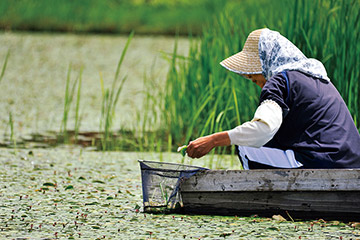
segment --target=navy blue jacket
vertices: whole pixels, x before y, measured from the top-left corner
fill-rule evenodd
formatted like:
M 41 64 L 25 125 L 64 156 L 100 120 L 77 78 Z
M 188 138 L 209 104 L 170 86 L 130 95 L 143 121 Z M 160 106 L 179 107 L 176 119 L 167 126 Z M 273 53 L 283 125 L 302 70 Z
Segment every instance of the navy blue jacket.
M 261 92 L 260 103 L 266 99 L 270 99 L 278 103 L 281 107 L 283 111 L 283 121 L 280 128 L 273 138 L 265 146 L 286 150 L 291 149 L 294 151 L 296 160 L 302 163 L 304 168 L 360 168 L 360 136 L 352 118 L 346 105 L 342 98 L 332 83 L 305 74 L 298 71 L 289 71 L 277 74 L 267 81 Z

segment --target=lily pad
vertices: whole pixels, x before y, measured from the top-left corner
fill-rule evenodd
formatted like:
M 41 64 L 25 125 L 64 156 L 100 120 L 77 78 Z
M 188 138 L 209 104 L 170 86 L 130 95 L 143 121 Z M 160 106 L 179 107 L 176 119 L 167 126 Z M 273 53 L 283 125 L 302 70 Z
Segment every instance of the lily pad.
M 49 182 L 47 182 L 42 185 L 44 186 L 48 186 L 55 187 L 56 185 L 56 184 Z
M 93 183 L 96 183 L 105 184 L 105 182 L 100 180 L 94 180 Z

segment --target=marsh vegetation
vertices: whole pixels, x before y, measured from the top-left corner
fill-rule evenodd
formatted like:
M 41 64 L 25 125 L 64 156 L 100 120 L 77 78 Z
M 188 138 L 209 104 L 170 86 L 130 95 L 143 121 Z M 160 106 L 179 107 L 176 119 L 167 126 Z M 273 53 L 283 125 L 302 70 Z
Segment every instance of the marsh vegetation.
M 341 94 L 348 106 L 358 129 L 360 113 L 359 85 L 360 71 L 357 65 L 360 61 L 360 4 L 358 0 L 348 1 L 318 0 L 275 1 L 261 0 L 257 2 L 246 0 L 239 2 L 229 0 L 215 11 L 216 15 L 205 25 L 195 31 L 188 31 L 186 24 L 179 28 L 160 25 L 153 32 L 180 34 L 174 37 L 129 35 L 130 25 L 125 30 L 114 28 L 113 24 L 119 20 L 114 12 L 101 22 L 101 15 L 91 14 L 82 17 L 92 19 L 89 25 L 65 21 L 67 9 L 60 9 L 50 25 L 41 27 L 45 19 L 37 16 L 54 10 L 36 8 L 37 1 L 27 1 L 35 16 L 17 14 L 25 9 L 13 4 L 13 9 L 0 17 L 0 26 L 6 29 L 21 29 L 25 17 L 32 18 L 30 23 L 42 30 L 67 30 L 75 32 L 95 32 L 99 29 L 127 34 L 121 35 L 90 35 L 35 33 L 5 31 L 0 33 L 0 142 L 2 147 L 0 157 L 1 168 L 0 200 L 0 236 L 7 238 L 119 238 L 124 237 L 146 239 L 220 238 L 241 239 L 255 238 L 268 239 L 351 239 L 360 237 L 359 224 L 320 220 L 308 221 L 279 221 L 279 218 L 197 216 L 141 214 L 141 191 L 140 172 L 136 159 L 142 159 L 190 164 L 215 169 L 239 169 L 240 165 L 235 157 L 227 154 L 234 152 L 233 148 L 223 148 L 200 160 L 192 160 L 172 152 L 192 139 L 207 134 L 232 128 L 251 118 L 258 103 L 259 89 L 249 81 L 228 72 L 218 64 L 224 58 L 241 50 L 248 33 L 257 28 L 267 27 L 279 31 L 291 40 L 309 57 L 316 58 L 323 62 L 330 78 Z M 175 9 L 166 1 L 134 1 L 126 7 L 142 6 L 133 17 L 152 16 L 160 9 Z M 90 1 L 110 10 L 108 4 L 122 1 Z M 199 25 L 196 21 L 205 12 L 188 19 L 194 27 Z M 1 1 L 0 10 L 8 9 L 10 1 Z M 157 23 L 163 15 L 160 14 L 144 31 Z M 212 11 L 211 1 L 203 0 L 198 4 L 205 4 Z M 183 6 L 191 6 L 191 1 L 182 0 Z M 145 10 L 148 3 L 153 3 L 151 10 Z M 12 15 L 23 17 L 18 22 Z M 177 8 L 182 15 L 185 8 Z M 189 234 L 188 228 L 197 228 Z
M 103 152 L 87 151 L 80 148 L 66 148 L 51 149 L 29 149 L 15 151 L 11 149 L 2 149 L 0 156 L 1 171 L 0 198 L 0 238 L 45 239 L 189 239 L 332 239 L 355 239 L 360 237 L 360 232 L 357 225 L 335 221 L 314 220 L 310 221 L 285 221 L 277 215 L 272 218 L 229 216 L 216 216 L 169 214 L 154 214 L 142 213 L 141 181 L 139 168 L 136 159 L 160 159 L 160 154 L 125 152 Z M 180 154 L 164 154 L 163 156 L 167 161 L 178 162 L 182 160 Z M 223 168 L 231 168 L 229 158 L 214 159 L 221 162 Z M 198 165 L 205 165 L 210 160 L 206 158 L 198 161 Z

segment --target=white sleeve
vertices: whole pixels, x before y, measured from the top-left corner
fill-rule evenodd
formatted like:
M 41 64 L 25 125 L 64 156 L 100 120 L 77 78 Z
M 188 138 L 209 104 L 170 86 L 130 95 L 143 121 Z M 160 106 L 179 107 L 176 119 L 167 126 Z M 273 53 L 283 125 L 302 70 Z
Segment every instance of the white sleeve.
M 282 120 L 282 109 L 275 101 L 271 100 L 264 100 L 257 109 L 252 120 L 241 125 L 227 132 L 230 138 L 231 144 L 236 145 L 255 147 L 260 147 L 267 143 L 268 141 L 272 139 L 281 126 Z

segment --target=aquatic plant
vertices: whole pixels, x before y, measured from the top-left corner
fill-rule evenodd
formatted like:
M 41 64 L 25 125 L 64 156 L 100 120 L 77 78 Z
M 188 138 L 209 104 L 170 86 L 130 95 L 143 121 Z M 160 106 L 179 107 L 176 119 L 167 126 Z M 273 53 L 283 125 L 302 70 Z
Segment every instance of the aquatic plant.
M 71 74 L 72 68 L 71 64 L 69 64 L 66 81 L 65 91 L 63 116 L 60 128 L 60 132 L 63 136 L 65 142 L 69 141 L 68 140 L 68 135 L 67 126 L 71 105 L 74 97 L 76 86 L 78 85 L 77 97 L 75 115 L 75 131 L 79 132 L 78 131 L 80 125 L 78 112 L 79 112 L 80 97 L 81 81 L 82 71 L 81 69 L 79 75 L 72 84 L 70 87 L 71 83 Z
M 183 146 L 178 147 L 177 152 L 181 153 L 182 156 L 185 156 L 186 155 L 187 145 L 183 145 Z
M 167 79 L 165 87 L 165 91 L 163 95 L 164 101 L 162 106 L 161 125 L 165 127 L 166 136 L 171 136 L 174 150 L 178 146 L 185 144 L 195 137 L 218 131 L 229 129 L 236 123 L 238 124 L 248 119 L 250 114 L 257 104 L 257 100 L 258 90 L 248 81 L 241 81 L 240 76 L 229 74 L 224 70 L 217 66 L 224 56 L 228 55 L 232 52 L 240 51 L 240 34 L 236 34 L 231 39 L 229 36 L 233 31 L 240 30 L 241 26 L 237 26 L 235 30 L 230 27 L 226 27 L 225 21 L 229 17 L 222 15 L 211 27 L 205 29 L 199 44 L 197 41 L 193 41 L 187 57 L 177 56 L 177 44 L 175 43 L 170 70 Z
M 281 221 L 277 218 L 265 218 L 257 216 L 245 217 L 231 216 L 169 214 L 155 214 L 143 213 L 141 194 L 142 190 L 138 164 L 136 160 L 142 155 L 147 158 L 156 157 L 152 154 L 108 152 L 106 153 L 82 150 L 75 148 L 71 151 L 63 148 L 55 149 L 19 149 L 15 154 L 13 149 L 3 149 L 0 156 L 2 189 L 1 194 L 0 223 L 0 239 L 52 239 L 56 236 L 60 239 L 98 239 L 137 239 L 148 239 L 151 231 L 153 239 L 218 239 L 228 236 L 229 239 L 296 239 L 300 236 L 305 239 L 356 239 L 359 235 L 359 223 L 350 223 L 335 221 L 325 221 L 321 219 L 310 221 Z M 176 162 L 182 157 L 178 154 L 166 153 L 165 158 Z M 203 166 L 207 160 L 199 158 L 198 164 Z M 224 161 L 224 168 L 229 168 L 229 161 Z M 283 217 L 288 218 L 285 214 L 279 212 Z
M 358 120 L 360 116 L 360 86 L 358 80 L 360 76 L 360 71 L 357 65 L 360 61 L 360 49 L 358 44 L 360 40 L 360 1 L 354 1 L 300 0 L 292 1 L 276 1 L 260 0 L 255 5 L 253 1 L 242 1 L 241 8 L 236 8 L 236 3 L 230 4 L 224 13 L 216 17 L 210 24 L 203 28 L 203 34 L 199 41 L 193 42 L 187 57 L 177 56 L 177 46 L 175 42 L 171 65 L 166 82 L 164 93 L 157 96 L 164 98 L 161 106 L 160 127 L 164 132 L 163 139 L 172 139 L 173 149 L 187 143 L 192 139 L 219 131 L 231 129 L 243 122 L 251 119 L 258 104 L 258 98 L 260 91 L 254 84 L 222 68 L 218 63 L 223 59 L 241 50 L 248 34 L 255 29 L 266 27 L 280 32 L 292 41 L 310 58 L 316 58 L 323 62 L 330 78 L 341 94 L 348 106 L 358 128 L 360 128 Z M 218 153 L 225 151 L 229 153 L 229 149 L 219 149 Z M 279 12 L 284 6 L 287 11 Z
M 2 65 L 2 69 L 0 75 L 0 82 L 1 82 L 4 76 L 8 61 L 8 60 L 10 56 L 10 49 L 9 49 L 6 55 L 3 66 Z
M 83 68 L 80 69 L 79 77 L 77 93 L 76 101 L 75 112 L 75 120 L 74 129 L 75 141 L 76 143 L 77 139 L 81 122 L 81 117 L 79 114 L 80 104 L 81 94 L 82 80 L 82 76 Z
M 16 139 L 14 133 L 14 122 L 12 113 L 10 110 L 9 115 L 8 124 L 10 127 L 10 141 L 12 145 L 13 143 L 13 148 L 16 148 Z
M 302 1 L 296 0 L 293 6 L 294 10 L 294 14 L 289 14 L 285 23 L 281 26 L 280 30 L 290 39 L 309 57 L 316 58 L 323 62 L 330 78 L 333 83 L 339 91 L 346 103 L 354 119 L 359 130 L 360 128 L 358 120 L 360 116 L 360 87 L 358 79 L 360 78 L 360 71 L 358 65 L 360 58 L 360 50 L 359 46 L 360 36 L 359 32 L 360 30 L 360 2 L 355 0 L 345 1 L 322 0 L 312 1 Z
M 102 104 L 100 124 L 100 129 L 103 133 L 102 146 L 102 150 L 109 150 L 111 144 L 114 145 L 111 141 L 112 133 L 112 128 L 113 120 L 115 116 L 115 109 L 117 105 L 119 98 L 121 92 L 126 79 L 126 76 L 119 80 L 120 69 L 122 64 L 125 57 L 126 52 L 132 39 L 135 32 L 131 32 L 125 45 L 120 57 L 116 70 L 114 78 L 110 89 L 104 89 L 103 79 L 100 76 L 102 95 Z
M 164 151 L 171 151 L 171 142 L 166 147 L 166 140 L 160 131 L 157 131 L 157 127 L 155 127 L 159 125 L 159 118 L 161 102 L 163 101 L 162 97 L 159 97 L 159 94 L 161 94 L 162 88 L 161 84 L 155 80 L 154 73 L 154 69 L 156 60 L 154 60 L 149 75 L 144 74 L 144 78 L 143 83 L 146 90 L 142 91 L 143 96 L 143 105 L 136 112 L 136 121 L 134 121 L 131 129 L 135 138 L 135 141 L 131 141 L 128 137 L 127 142 L 130 143 L 133 148 L 140 152 L 147 151 L 155 151 L 159 152 Z

